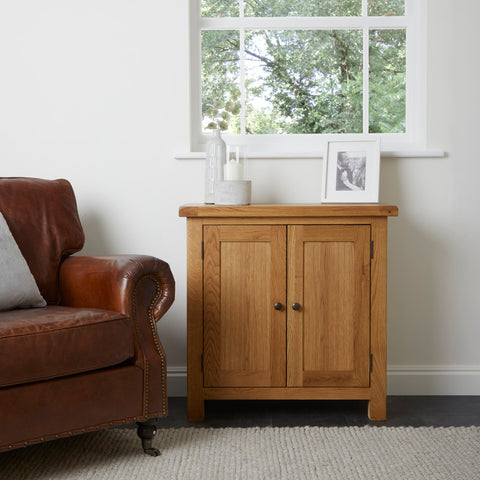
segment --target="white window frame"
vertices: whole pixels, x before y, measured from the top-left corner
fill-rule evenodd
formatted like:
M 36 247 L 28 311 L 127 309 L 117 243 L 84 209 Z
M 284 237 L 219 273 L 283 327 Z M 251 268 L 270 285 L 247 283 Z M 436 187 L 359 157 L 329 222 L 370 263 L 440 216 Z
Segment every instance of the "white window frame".
M 349 29 L 363 30 L 363 54 L 364 70 L 368 72 L 368 47 L 370 29 L 406 29 L 406 132 L 395 134 L 380 134 L 382 152 L 414 152 L 423 152 L 426 147 L 426 0 L 405 0 L 405 15 L 392 17 L 387 16 L 375 17 L 367 15 L 367 0 L 362 0 L 362 17 L 273 17 L 267 18 L 245 17 L 223 17 L 209 18 L 201 17 L 201 0 L 190 0 L 191 94 L 192 113 L 191 120 L 191 151 L 204 152 L 209 135 L 202 132 L 201 121 L 201 31 L 206 30 L 238 30 L 242 36 L 245 29 L 312 29 L 316 30 Z M 351 139 L 355 139 L 356 134 L 280 134 L 234 135 L 222 134 L 227 141 L 243 142 L 248 146 L 249 156 L 262 158 L 289 157 L 308 158 L 322 156 L 327 140 L 344 139 L 347 135 Z M 368 75 L 364 75 L 364 118 L 364 129 L 369 123 L 368 94 L 369 90 Z M 367 131 L 357 135 L 363 138 Z M 239 0 L 242 9 L 243 0 Z

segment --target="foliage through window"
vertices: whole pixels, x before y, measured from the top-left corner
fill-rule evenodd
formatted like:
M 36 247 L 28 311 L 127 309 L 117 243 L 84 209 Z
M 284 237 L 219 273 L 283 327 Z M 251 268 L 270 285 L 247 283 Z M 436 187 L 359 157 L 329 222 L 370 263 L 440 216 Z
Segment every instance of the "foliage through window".
M 200 81 L 201 85 L 200 99 L 203 132 L 222 109 L 222 128 L 233 134 L 346 134 L 367 133 L 401 134 L 407 131 L 407 36 L 408 18 L 405 12 L 409 2 L 418 0 L 281 0 L 197 0 L 200 4 L 198 10 L 198 19 L 201 47 Z M 239 106 L 233 111 L 226 106 Z

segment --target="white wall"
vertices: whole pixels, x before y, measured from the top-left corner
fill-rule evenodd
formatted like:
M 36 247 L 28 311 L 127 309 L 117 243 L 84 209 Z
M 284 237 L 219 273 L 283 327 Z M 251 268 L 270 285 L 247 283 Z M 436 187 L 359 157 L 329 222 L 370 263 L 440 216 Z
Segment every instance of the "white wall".
M 177 282 L 177 301 L 160 323 L 159 331 L 168 356 L 171 394 L 181 393 L 185 378 L 185 270 L 185 220 L 177 217 L 179 204 L 203 201 L 203 163 L 197 160 L 174 160 L 174 154 L 189 151 L 189 123 L 188 0 L 166 1 L 140 0 L 0 0 L 0 176 L 34 176 L 46 178 L 68 178 L 74 186 L 87 239 L 84 254 L 129 253 L 149 253 L 169 261 Z M 381 202 L 398 204 L 401 216 L 390 220 L 389 271 L 389 394 L 480 394 L 480 297 L 478 241 L 480 237 L 479 196 L 480 159 L 478 146 L 480 98 L 479 93 L 480 64 L 476 52 L 480 3 L 475 0 L 430 0 L 428 26 L 428 147 L 448 150 L 448 157 L 441 159 L 382 159 Z M 253 160 L 254 201 L 287 202 L 319 202 L 321 164 L 313 160 Z

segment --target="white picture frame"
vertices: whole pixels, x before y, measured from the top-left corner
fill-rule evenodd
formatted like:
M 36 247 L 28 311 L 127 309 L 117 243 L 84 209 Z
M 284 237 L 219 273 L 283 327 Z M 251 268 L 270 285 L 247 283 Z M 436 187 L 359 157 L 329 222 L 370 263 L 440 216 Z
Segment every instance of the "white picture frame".
M 380 141 L 378 137 L 366 137 L 353 140 L 337 140 L 327 141 L 323 162 L 323 173 L 321 197 L 321 203 L 378 203 L 379 191 L 380 157 Z

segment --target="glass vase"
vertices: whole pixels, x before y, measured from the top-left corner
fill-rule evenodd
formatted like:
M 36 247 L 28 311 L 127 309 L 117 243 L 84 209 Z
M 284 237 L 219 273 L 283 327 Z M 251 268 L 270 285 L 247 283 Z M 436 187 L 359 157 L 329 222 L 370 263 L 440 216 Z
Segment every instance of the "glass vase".
M 205 177 L 205 195 L 204 202 L 207 204 L 214 204 L 214 196 L 215 182 L 223 180 L 223 167 L 226 157 L 226 145 L 220 134 L 220 130 L 216 129 L 207 143 L 206 152 Z

